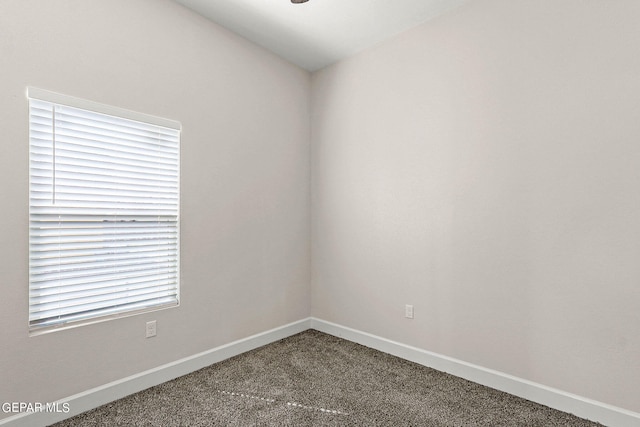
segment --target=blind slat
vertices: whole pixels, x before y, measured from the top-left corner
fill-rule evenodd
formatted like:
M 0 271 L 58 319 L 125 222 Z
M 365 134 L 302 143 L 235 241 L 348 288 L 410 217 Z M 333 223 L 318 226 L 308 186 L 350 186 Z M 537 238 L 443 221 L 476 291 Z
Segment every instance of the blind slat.
M 176 304 L 176 296 L 172 295 L 163 297 L 117 305 L 112 307 L 94 308 L 84 311 L 79 311 L 73 314 L 69 313 L 63 315 L 59 315 L 55 312 L 51 313 L 50 317 L 40 316 L 34 316 L 31 322 L 32 328 L 44 329 L 43 328 L 55 327 L 64 321 L 63 323 L 77 322 L 96 318 L 113 316 L 125 312 L 134 312 L 147 310 L 151 307 L 161 308 L 175 306 Z
M 107 296 L 103 298 L 95 298 L 77 299 L 71 304 L 61 307 L 61 305 L 53 303 L 49 304 L 43 304 L 42 310 L 35 311 L 30 313 L 37 318 L 49 318 L 53 316 L 62 316 L 84 311 L 129 304 L 148 300 L 152 300 L 156 298 L 174 295 L 172 291 L 149 291 L 132 295 L 116 295 L 111 297 Z

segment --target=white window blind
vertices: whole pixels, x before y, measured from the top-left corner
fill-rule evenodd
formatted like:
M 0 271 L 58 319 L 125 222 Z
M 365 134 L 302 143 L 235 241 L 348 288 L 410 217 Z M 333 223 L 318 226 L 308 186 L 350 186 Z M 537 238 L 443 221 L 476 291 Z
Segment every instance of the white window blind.
M 31 331 L 63 326 L 78 322 L 177 305 L 179 300 L 179 158 L 180 124 L 175 122 L 29 88 L 30 162 L 30 199 L 29 322 Z

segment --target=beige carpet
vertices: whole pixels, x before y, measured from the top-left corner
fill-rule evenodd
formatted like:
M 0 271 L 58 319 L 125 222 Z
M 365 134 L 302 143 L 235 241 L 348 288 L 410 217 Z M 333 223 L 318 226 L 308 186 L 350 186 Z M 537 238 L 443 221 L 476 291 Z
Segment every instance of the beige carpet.
M 309 330 L 122 399 L 57 424 L 56 427 L 77 426 L 493 426 L 595 426 L 599 425 L 547 407 L 431 369 L 313 330 Z

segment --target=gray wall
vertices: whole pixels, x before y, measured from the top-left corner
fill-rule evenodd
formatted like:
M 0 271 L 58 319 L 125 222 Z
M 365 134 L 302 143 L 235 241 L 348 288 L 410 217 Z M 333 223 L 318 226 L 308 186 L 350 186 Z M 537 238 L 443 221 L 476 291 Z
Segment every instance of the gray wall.
M 309 310 L 309 74 L 167 0 L 60 0 L 46 1 L 2 0 L 0 7 L 0 189 L 2 204 L 0 228 L 0 286 L 2 290 L 0 317 L 0 402 L 49 402 L 239 339 L 307 317 Z M 28 125 L 26 85 L 182 121 L 182 286 L 180 307 L 29 338 L 28 333 Z M 158 337 L 144 339 L 145 321 L 158 319 Z
M 403 34 L 357 56 L 312 75 L 312 316 L 639 412 L 640 335 L 640 3 L 636 0 L 484 0 L 471 2 L 445 16 Z M 404 304 L 415 305 L 415 320 L 404 319 Z

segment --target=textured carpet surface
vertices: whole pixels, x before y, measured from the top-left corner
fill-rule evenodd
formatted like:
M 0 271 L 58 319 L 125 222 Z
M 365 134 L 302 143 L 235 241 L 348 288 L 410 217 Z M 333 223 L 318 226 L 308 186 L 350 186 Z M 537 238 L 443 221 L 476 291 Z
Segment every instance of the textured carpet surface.
M 338 338 L 310 330 L 213 365 L 193 373 L 108 404 L 59 423 L 55 427 L 80 426 L 594 426 L 598 424 L 486 387 Z

